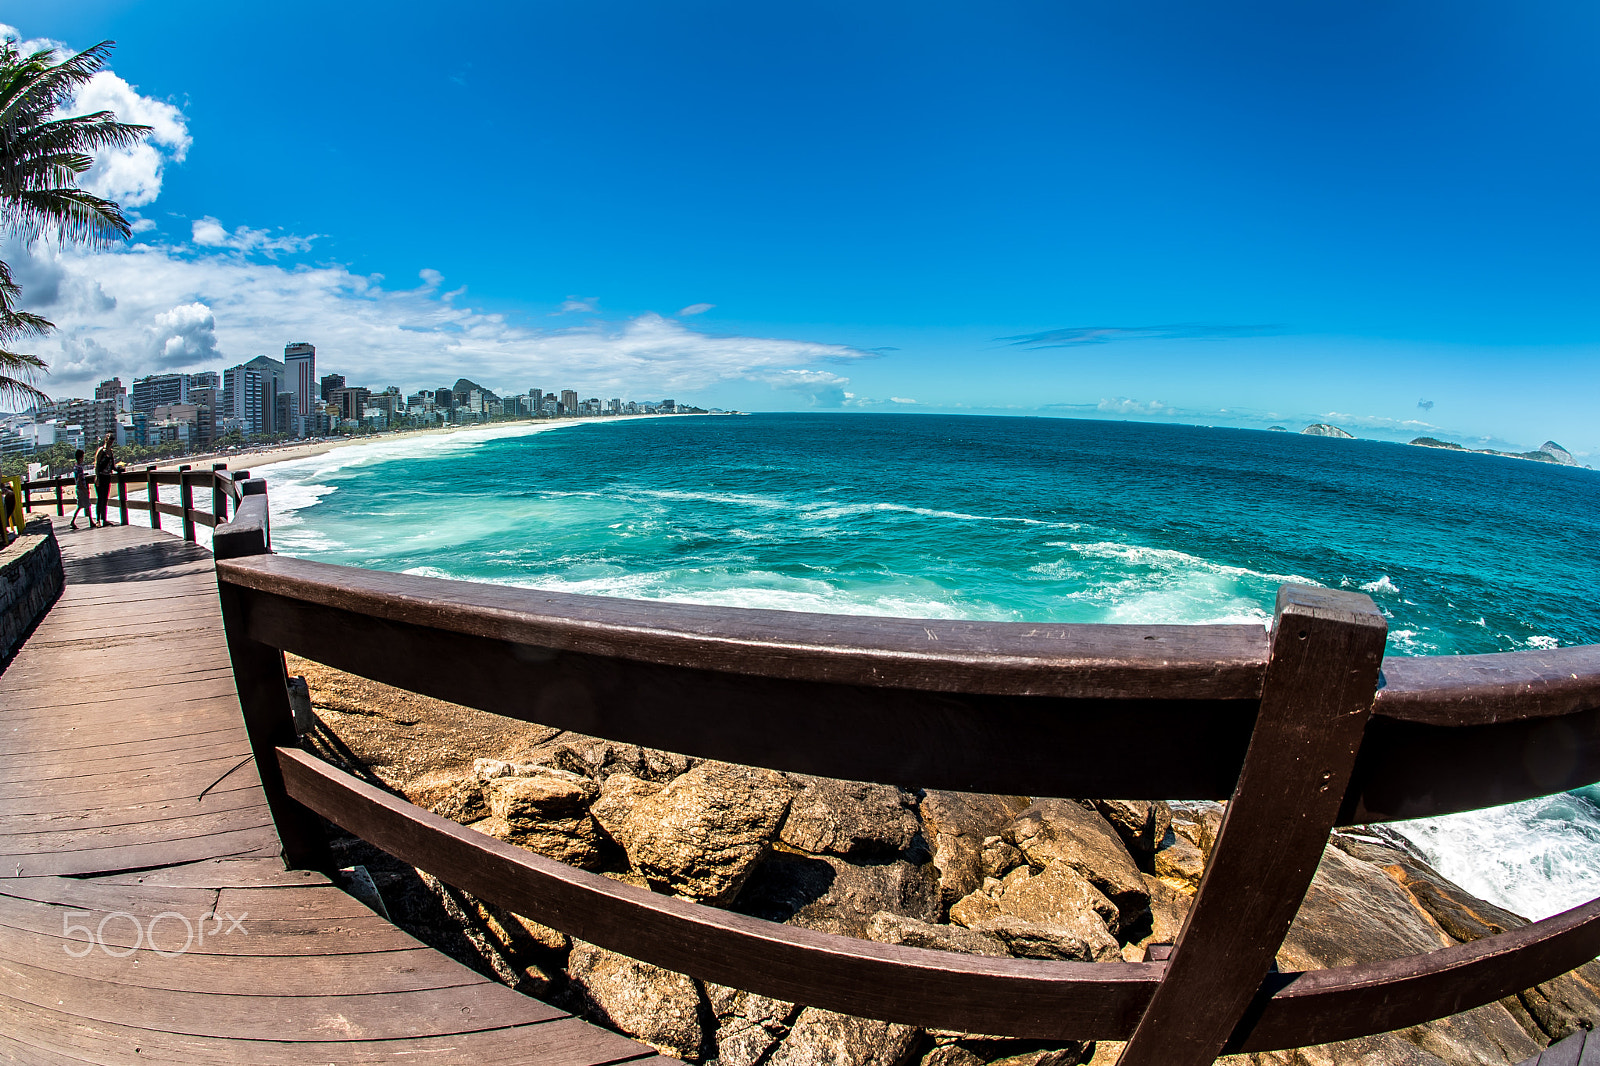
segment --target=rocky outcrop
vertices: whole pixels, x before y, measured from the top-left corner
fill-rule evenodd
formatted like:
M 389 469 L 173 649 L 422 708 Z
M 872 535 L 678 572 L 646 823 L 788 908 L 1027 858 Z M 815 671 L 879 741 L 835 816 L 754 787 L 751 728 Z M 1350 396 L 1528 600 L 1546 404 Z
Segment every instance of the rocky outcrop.
M 1552 441 L 1547 441 L 1536 450 L 1524 452 L 1514 452 L 1492 449 L 1471 449 L 1457 443 L 1440 440 L 1432 437 L 1420 437 L 1408 442 L 1414 446 L 1456 451 L 1460 451 L 1569 466 L 1579 465 L 1574 457 L 1563 447 Z
M 1353 435 L 1338 427 L 1328 424 L 1318 423 L 1309 425 L 1302 430 L 1302 434 L 1314 436 L 1347 439 L 1353 439 Z
M 595 815 L 626 852 L 630 866 L 656 889 L 719 905 L 731 902 L 769 846 L 795 789 L 785 776 L 774 771 L 706 761 L 659 788 L 628 782 L 621 786 L 630 802 L 608 801 Z
M 585 1002 L 587 1014 L 637 1038 L 668 1055 L 693 1061 L 708 1057 L 708 1035 L 702 1022 L 703 999 L 696 981 L 690 978 L 580 941 L 575 943 L 566 963 L 568 977 Z
M 798 850 L 813 854 L 833 854 L 852 859 L 895 854 L 908 848 L 921 828 L 916 813 L 916 797 L 911 793 L 895 787 L 790 775 L 801 790 L 792 798 L 778 840 Z
M 978 956 L 1094 962 L 1143 961 L 1148 946 L 1177 940 L 1221 829 L 1225 808 L 1215 803 L 1045 799 L 925 792 L 802 777 L 696 760 L 535 728 L 499 735 L 490 722 L 471 726 L 509 740 L 476 760 L 454 750 L 442 765 L 407 751 L 377 751 L 371 721 L 351 714 L 355 738 L 419 802 L 476 828 L 637 886 L 705 901 L 764 919 L 887 944 Z M 456 924 L 475 965 L 515 987 L 558 1003 L 685 1060 L 732 1066 L 853 1063 L 889 1066 L 1047 1066 L 1115 1060 L 1116 1045 L 1029 1041 L 876 1022 L 704 982 L 604 950 L 425 878 Z M 1276 961 L 1285 970 L 1329 967 L 1412 954 L 1516 928 L 1523 920 L 1466 894 L 1377 831 L 1335 836 Z M 1600 1017 L 1600 966 L 1589 966 L 1496 1004 L 1403 1031 L 1328 1046 L 1227 1059 L 1235 1066 L 1304 1066 L 1311 1063 L 1507 1066 Z M 395 729 L 394 737 L 431 736 L 424 716 Z M 397 715 L 415 715 L 416 704 L 396 703 Z

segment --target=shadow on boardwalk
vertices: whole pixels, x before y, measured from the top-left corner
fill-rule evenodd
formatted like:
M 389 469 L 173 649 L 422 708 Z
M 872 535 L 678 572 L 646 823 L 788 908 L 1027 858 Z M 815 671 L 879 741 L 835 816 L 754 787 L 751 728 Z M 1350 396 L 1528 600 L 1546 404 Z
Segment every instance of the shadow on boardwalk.
M 135 526 L 69 531 L 58 521 L 67 586 L 0 677 L 0 1060 L 34 1063 L 482 1063 L 603 1064 L 650 1058 L 648 1049 L 496 984 L 410 937 L 314 872 L 284 870 L 242 724 L 220 620 L 209 552 L 166 534 Z

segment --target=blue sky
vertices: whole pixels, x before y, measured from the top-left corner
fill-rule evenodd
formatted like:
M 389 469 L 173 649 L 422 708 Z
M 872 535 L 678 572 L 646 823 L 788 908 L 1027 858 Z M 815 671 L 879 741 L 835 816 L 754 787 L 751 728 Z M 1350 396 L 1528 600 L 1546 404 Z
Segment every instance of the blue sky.
M 52 392 L 76 392 L 107 374 L 229 364 L 303 338 L 319 345 L 319 364 L 376 387 L 438 385 L 463 374 L 500 389 L 551 388 L 765 410 L 824 407 L 1091 415 L 1253 426 L 1333 421 L 1360 435 L 1403 440 L 1422 433 L 1526 448 L 1551 437 L 1579 453 L 1600 453 L 1599 197 L 1600 10 L 1581 4 L 831 4 L 217 5 L 58 1 L 0 8 L 19 36 L 83 47 L 106 37 L 119 41 L 104 98 L 160 127 L 163 138 L 144 159 L 106 160 L 95 180 L 133 203 L 143 227 L 131 246 L 97 254 L 39 248 L 23 255 L 25 295 L 63 327 L 49 347 Z

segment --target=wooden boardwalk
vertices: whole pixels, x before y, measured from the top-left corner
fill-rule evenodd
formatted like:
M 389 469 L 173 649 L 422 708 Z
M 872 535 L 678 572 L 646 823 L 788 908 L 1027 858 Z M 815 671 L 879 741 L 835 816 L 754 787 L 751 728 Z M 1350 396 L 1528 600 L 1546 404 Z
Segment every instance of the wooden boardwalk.
M 316 873 L 285 871 L 246 738 L 223 636 L 210 554 L 171 535 L 135 526 L 72 531 L 56 523 L 66 569 L 66 589 L 0 677 L 0 1063 L 472 1063 L 602 1064 L 654 1059 L 649 1049 L 501 986 L 413 939 Z

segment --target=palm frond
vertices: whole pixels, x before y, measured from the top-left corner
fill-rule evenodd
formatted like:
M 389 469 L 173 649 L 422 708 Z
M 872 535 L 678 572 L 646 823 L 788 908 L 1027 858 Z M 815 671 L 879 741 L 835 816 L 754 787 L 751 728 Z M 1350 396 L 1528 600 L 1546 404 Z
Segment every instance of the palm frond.
M 46 370 L 47 366 L 38 356 L 13 352 L 0 347 L 0 399 L 26 402 L 30 405 L 50 402 L 49 397 L 33 384 L 37 374 Z

